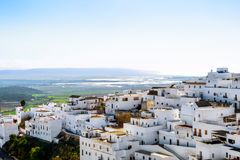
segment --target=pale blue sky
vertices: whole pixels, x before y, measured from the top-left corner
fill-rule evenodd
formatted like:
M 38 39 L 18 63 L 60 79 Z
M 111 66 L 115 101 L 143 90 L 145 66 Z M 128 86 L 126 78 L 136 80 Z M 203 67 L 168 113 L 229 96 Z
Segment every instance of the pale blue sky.
M 59 67 L 63 68 L 74 67 L 127 68 L 159 71 L 164 74 L 204 75 L 209 71 L 217 67 L 229 67 L 231 71 L 240 72 L 240 1 L 238 0 L 75 0 L 0 0 L 0 68 L 20 69 L 25 68 L 44 68 Z

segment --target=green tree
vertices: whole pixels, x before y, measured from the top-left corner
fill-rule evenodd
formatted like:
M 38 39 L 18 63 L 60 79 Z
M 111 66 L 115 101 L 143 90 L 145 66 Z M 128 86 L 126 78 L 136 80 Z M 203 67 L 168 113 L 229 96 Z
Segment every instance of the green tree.
M 25 100 L 21 100 L 20 102 L 21 106 L 25 106 L 26 104 Z
M 38 160 L 39 158 L 38 157 L 41 150 L 40 147 L 33 147 L 35 148 L 31 148 L 29 155 L 30 153 L 30 160 Z

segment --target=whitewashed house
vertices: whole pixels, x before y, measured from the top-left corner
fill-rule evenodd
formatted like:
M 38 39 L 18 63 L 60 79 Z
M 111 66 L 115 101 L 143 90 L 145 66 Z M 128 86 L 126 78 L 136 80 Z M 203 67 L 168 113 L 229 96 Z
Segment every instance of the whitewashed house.
M 159 139 L 158 135 L 158 131 L 164 127 L 158 122 L 158 120 L 152 117 L 137 117 L 135 118 L 131 118 L 130 122 L 128 123 L 124 123 L 124 128 L 126 131 L 126 133 L 131 135 L 135 137 L 139 140 L 141 144 L 154 144 L 158 143 Z
M 14 123 L 13 118 L 12 116 L 1 116 L 0 119 L 0 147 L 1 147 L 10 139 L 10 135 L 18 135 L 18 127 L 17 123 Z
M 66 129 L 66 130 L 76 134 L 80 134 L 83 129 L 85 129 L 85 121 L 89 119 L 91 115 L 87 113 L 82 112 L 84 113 L 80 114 L 66 114 L 65 118 L 64 129 Z
M 93 96 L 89 97 L 91 96 L 88 97 L 76 96 L 72 95 L 74 96 L 70 96 L 69 100 L 70 104 L 71 102 L 72 108 L 87 109 L 93 109 L 101 105 L 101 104 L 103 100 L 104 99 Z
M 85 137 L 80 136 L 80 159 L 83 160 L 87 159 L 96 160 L 133 160 L 134 158 L 134 153 L 139 147 L 139 141 L 137 141 L 132 137 L 128 135 L 126 135 L 123 131 L 117 130 L 115 131 L 103 131 L 97 134 L 88 135 Z
M 107 100 L 106 105 L 105 112 L 108 114 L 114 114 L 115 112 L 115 110 L 129 110 L 134 109 L 140 106 L 142 101 L 141 99 L 141 95 L 139 94 L 123 94 L 119 95 L 115 95 L 109 98 L 111 99 Z
M 203 120 L 213 121 L 222 120 L 222 117 L 227 116 L 234 114 L 235 110 L 233 106 L 227 105 L 222 103 L 222 104 L 215 103 L 211 103 L 207 101 L 200 100 L 200 101 L 193 103 L 187 103 L 181 107 L 181 112 L 180 114 L 181 120 L 185 122 L 186 124 L 191 125 L 196 121 L 205 121 Z
M 159 133 L 159 144 L 163 145 L 165 144 L 181 146 L 190 147 L 195 147 L 195 140 L 193 138 L 192 126 L 186 125 L 176 125 L 172 131 L 170 130 L 160 130 Z
M 156 96 L 155 99 L 155 107 L 162 107 L 167 106 L 172 107 L 179 108 L 184 104 L 188 103 L 192 103 L 198 101 L 199 99 L 194 97 L 182 96 L 171 95 L 167 95 L 163 97 L 161 96 Z
M 179 109 L 174 109 L 170 107 L 164 107 L 160 108 L 155 108 L 151 110 L 150 111 L 154 113 L 154 117 L 158 122 L 158 123 L 162 125 L 166 128 L 168 120 L 169 121 L 176 120 L 180 120 L 180 118 Z
M 234 108 L 239 108 L 240 104 L 239 100 L 240 98 L 240 74 L 238 73 L 230 73 L 227 68 L 217 68 L 217 71 L 215 72 L 212 71 L 208 73 L 208 74 L 204 80 L 193 82 L 184 82 L 185 88 L 184 86 L 185 91 L 188 96 L 200 97 L 204 99 L 205 100 L 214 101 L 222 103 L 229 103 L 234 104 Z
M 54 141 L 57 136 L 58 136 L 62 129 L 62 121 L 61 119 L 57 119 L 53 116 L 49 116 L 51 117 L 44 117 L 32 118 L 31 120 L 27 121 L 25 121 L 25 125 L 26 133 L 29 137 L 30 136 L 45 140 L 50 142 Z

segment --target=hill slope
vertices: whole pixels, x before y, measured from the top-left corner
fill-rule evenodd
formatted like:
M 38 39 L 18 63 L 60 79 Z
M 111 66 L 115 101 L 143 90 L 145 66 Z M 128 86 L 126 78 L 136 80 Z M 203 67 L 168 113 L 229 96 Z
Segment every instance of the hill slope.
M 38 94 L 42 93 L 41 91 L 34 89 L 26 87 L 14 86 L 10 86 L 8 87 L 4 87 L 0 88 L 0 102 L 8 102 L 24 100 L 30 100 L 32 99 L 32 95 L 34 94 Z

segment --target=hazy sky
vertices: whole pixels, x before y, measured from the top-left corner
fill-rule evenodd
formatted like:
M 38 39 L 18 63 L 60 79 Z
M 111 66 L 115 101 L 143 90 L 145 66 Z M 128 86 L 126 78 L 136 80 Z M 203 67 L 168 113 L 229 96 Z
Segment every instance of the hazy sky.
M 240 72 L 240 0 L 75 0 L 0 0 L 0 68 L 26 68 L 75 67 L 128 68 L 150 70 L 158 71 L 165 74 L 204 75 L 209 71 L 217 67 L 229 67 L 230 71 Z

